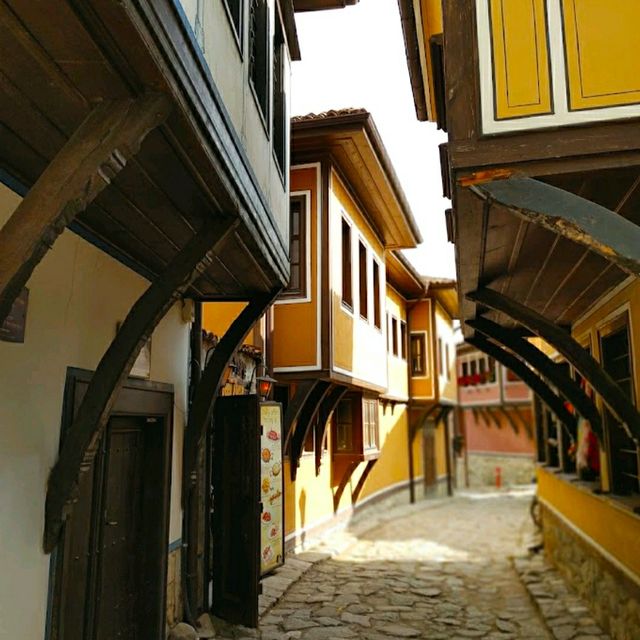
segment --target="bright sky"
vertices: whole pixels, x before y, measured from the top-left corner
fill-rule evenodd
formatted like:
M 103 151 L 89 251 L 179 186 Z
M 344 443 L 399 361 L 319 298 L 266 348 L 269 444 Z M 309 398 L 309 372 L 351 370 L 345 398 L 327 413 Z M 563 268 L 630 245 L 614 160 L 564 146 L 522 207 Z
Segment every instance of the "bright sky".
M 433 123 L 419 122 L 416 118 L 406 61 L 397 0 L 361 0 L 358 4 L 344 9 L 296 14 L 296 20 L 303 61 L 293 63 L 292 94 L 292 114 L 297 115 L 348 107 L 362 107 L 371 112 L 419 225 L 424 241 L 420 248 L 405 252 L 418 271 L 424 275 L 455 278 L 453 246 L 447 242 L 444 210 L 451 205 L 442 195 L 438 149 L 438 144 L 447 140 Z

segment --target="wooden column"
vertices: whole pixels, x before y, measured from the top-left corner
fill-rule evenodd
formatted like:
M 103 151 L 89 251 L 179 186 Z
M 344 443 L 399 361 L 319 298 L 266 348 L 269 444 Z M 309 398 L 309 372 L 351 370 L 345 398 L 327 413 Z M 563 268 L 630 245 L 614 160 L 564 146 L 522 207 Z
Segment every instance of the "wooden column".
M 214 252 L 226 239 L 237 223 L 229 220 L 221 220 L 217 226 L 200 230 L 175 257 L 160 276 L 155 280 L 133 306 L 97 367 L 73 423 L 68 432 L 58 459 L 49 477 L 45 509 L 44 551 L 48 554 L 56 546 L 64 519 L 72 507 L 73 496 L 81 472 L 86 471 L 95 453 L 95 446 L 104 431 L 111 408 L 142 347 L 171 306 L 182 296 L 192 282 L 210 263 Z
M 125 166 L 128 159 L 137 153 L 146 135 L 165 120 L 170 110 L 168 98 L 154 93 L 136 100 L 130 99 L 103 102 L 90 113 L 44 171 L 0 231 L 0 326 L 10 313 L 13 303 L 27 282 L 35 268 L 68 224 L 83 211 Z
M 611 377 L 600 365 L 568 332 L 552 323 L 539 313 L 495 291 L 485 288 L 466 295 L 472 300 L 488 308 L 504 313 L 545 340 L 561 354 L 562 354 L 599 394 L 610 409 L 626 427 L 630 435 L 636 442 L 640 442 L 640 414 L 626 395 Z

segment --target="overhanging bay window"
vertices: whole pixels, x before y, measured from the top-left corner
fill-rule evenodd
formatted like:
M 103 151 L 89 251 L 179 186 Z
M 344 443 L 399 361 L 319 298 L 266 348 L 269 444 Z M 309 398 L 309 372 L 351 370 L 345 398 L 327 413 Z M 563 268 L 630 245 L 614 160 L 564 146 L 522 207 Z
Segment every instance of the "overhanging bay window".
M 367 397 L 359 393 L 351 393 L 341 400 L 336 409 L 333 416 L 333 455 L 356 462 L 378 457 L 380 444 L 379 435 L 379 400 L 375 397 Z

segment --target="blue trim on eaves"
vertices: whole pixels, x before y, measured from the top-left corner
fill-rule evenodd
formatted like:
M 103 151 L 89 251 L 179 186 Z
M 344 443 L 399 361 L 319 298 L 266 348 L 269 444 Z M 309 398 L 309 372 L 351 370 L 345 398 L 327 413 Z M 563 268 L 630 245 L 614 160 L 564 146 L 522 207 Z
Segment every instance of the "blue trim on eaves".
M 170 553 L 180 548 L 182 544 L 182 540 L 183 539 L 179 538 L 169 544 L 168 548 L 168 552 Z
M 29 188 L 21 182 L 15 178 L 6 171 L 0 167 L 0 183 L 4 184 L 8 188 L 14 192 L 22 197 L 25 197 L 29 190 Z

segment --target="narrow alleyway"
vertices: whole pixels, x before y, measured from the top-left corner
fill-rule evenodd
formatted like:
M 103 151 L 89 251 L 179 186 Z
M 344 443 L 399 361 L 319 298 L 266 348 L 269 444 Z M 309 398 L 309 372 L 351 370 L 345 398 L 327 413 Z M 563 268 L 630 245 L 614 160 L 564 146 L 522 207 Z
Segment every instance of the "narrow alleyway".
M 261 620 L 262 640 L 289 638 L 312 640 L 340 638 L 365 638 L 369 640 L 397 638 L 453 639 L 458 638 L 544 639 L 550 636 L 512 566 L 510 556 L 522 553 L 525 537 L 530 529 L 528 512 L 531 496 L 482 494 L 458 497 L 434 506 L 424 503 L 360 536 L 355 544 L 337 556 L 316 565 L 304 575 Z

